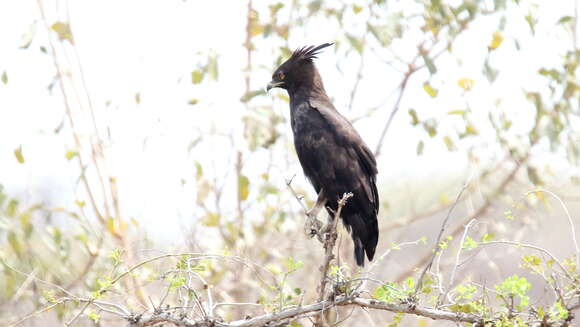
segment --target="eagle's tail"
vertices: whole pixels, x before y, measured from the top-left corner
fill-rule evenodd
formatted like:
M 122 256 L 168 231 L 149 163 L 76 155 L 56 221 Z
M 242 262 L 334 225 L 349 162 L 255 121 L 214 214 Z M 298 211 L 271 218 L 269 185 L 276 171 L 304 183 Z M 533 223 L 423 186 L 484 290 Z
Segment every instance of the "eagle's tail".
M 378 240 L 379 231 L 376 216 L 372 217 L 363 217 L 360 213 L 356 213 L 349 216 L 345 217 L 345 225 L 350 227 L 352 238 L 354 242 L 354 255 L 358 266 L 364 266 L 365 254 L 369 261 L 373 260 Z

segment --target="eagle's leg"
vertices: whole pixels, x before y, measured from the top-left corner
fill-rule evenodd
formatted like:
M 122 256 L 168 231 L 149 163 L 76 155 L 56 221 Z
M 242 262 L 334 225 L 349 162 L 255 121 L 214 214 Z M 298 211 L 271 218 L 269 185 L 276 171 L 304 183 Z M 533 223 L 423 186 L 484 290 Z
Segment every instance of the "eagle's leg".
M 310 237 L 317 235 L 320 240 L 321 238 L 319 232 L 322 226 L 322 222 L 317 219 L 317 217 L 320 211 L 325 205 L 327 201 L 323 190 L 322 188 L 318 194 L 317 200 L 315 204 L 311 209 L 306 212 L 307 220 L 305 226 L 305 230 L 306 234 Z

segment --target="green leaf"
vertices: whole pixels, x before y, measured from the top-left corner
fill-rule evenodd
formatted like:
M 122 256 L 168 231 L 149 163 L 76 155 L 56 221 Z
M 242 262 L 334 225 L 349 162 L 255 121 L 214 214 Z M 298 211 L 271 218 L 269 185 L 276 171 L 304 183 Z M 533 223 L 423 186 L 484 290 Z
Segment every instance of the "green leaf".
M 197 160 L 194 164 L 195 164 L 196 170 L 196 180 L 199 181 L 203 176 L 203 169 L 201 165 Z
M 423 85 L 423 87 L 426 93 L 430 95 L 433 99 L 434 98 L 437 96 L 438 92 L 438 90 L 432 87 L 429 83 L 430 82 L 425 82 Z
M 29 29 L 22 37 L 22 45 L 18 48 L 21 49 L 27 49 L 30 45 L 32 42 L 36 32 L 36 21 L 30 25 Z
M 552 307 L 550 311 L 552 316 L 554 316 L 561 320 L 567 319 L 569 315 L 569 311 L 562 304 L 560 300 L 559 299 Z
M 292 257 L 290 257 L 286 260 L 285 264 L 288 272 L 292 272 L 300 268 L 304 265 L 302 261 L 298 260 L 296 260 Z
M 529 179 L 534 185 L 539 186 L 543 185 L 543 182 L 536 168 L 531 166 L 528 166 L 527 169 L 527 174 Z
M 87 317 L 96 324 L 97 323 L 98 323 L 101 317 L 97 312 L 93 311 L 89 311 L 87 314 Z
M 425 63 L 425 64 L 429 71 L 431 75 L 435 74 L 437 71 L 437 69 L 434 63 L 430 57 L 426 54 L 422 54 L 422 57 Z
M 563 24 L 569 22 L 573 20 L 573 17 L 571 16 L 565 16 L 561 17 L 558 21 L 557 24 Z
M 135 93 L 135 100 L 136 104 L 140 104 L 141 100 L 141 97 L 139 92 Z
M 494 237 L 494 235 L 492 234 L 487 233 L 482 236 L 481 241 L 482 243 L 486 243 L 492 241 Z
M 423 127 L 430 137 L 435 137 L 437 134 L 437 121 L 433 119 L 429 119 L 423 122 Z
M 74 43 L 72 32 L 69 24 L 67 23 L 59 22 L 55 22 L 51 27 L 52 30 L 57 33 L 59 40 L 62 41 L 66 40 L 70 42 L 71 44 L 75 44 Z
M 10 245 L 13 251 L 18 255 L 20 255 L 22 251 L 22 248 L 20 243 L 15 232 L 11 231 L 7 234 L 8 242 Z
M 14 217 L 16 214 L 18 208 L 19 202 L 15 199 L 11 199 L 8 203 L 6 207 L 6 214 L 10 217 Z
M 411 123 L 414 126 L 418 125 L 420 122 L 419 118 L 418 117 L 417 113 L 415 109 L 409 109 L 409 115 L 410 115 L 412 120 Z
M 535 35 L 535 26 L 537 22 L 535 18 L 533 17 L 531 13 L 524 17 L 529 26 L 531 30 L 533 35 Z
M 273 5 L 269 5 L 269 8 L 272 16 L 275 16 L 278 11 L 285 6 L 284 5 L 282 2 L 279 2 Z
M 189 100 L 188 103 L 190 105 L 195 105 L 200 101 L 197 99 L 193 98 Z
M 525 277 L 521 277 L 514 275 L 507 278 L 499 285 L 495 285 L 495 289 L 500 293 L 499 295 L 507 298 L 512 297 L 519 297 L 520 301 L 518 308 L 522 309 L 529 304 L 529 298 L 526 294 L 531 287 L 531 285 Z
M 240 99 L 240 101 L 244 103 L 248 102 L 253 98 L 257 96 L 264 95 L 267 93 L 262 89 L 258 90 L 251 91 L 243 95 Z
M 346 36 L 349 42 L 354 49 L 360 54 L 362 54 L 364 46 L 364 45 L 360 39 L 354 36 L 347 33 Z
M 121 258 L 122 252 L 119 248 L 115 248 L 110 252 L 108 256 L 112 261 L 115 266 L 116 266 L 123 262 Z
M 8 81 L 8 78 L 6 70 L 5 72 L 4 70 L 0 78 L 1 82 L 6 85 Z
M 425 142 L 422 141 L 418 142 L 416 151 L 417 155 L 422 155 L 424 150 L 424 143 Z
M 249 193 L 249 180 L 246 176 L 242 175 L 240 175 L 238 179 L 238 200 L 243 201 L 247 200 Z
M 522 257 L 522 261 L 527 265 L 537 267 L 541 265 L 541 258 L 535 255 L 528 255 Z
M 466 236 L 466 237 L 462 245 L 462 249 L 469 250 L 470 250 L 474 249 L 478 247 L 478 243 L 469 236 Z
M 25 161 L 22 151 L 22 147 L 21 145 L 16 149 L 14 150 L 14 154 L 18 162 L 18 163 L 23 164 Z
M 178 288 L 186 283 L 186 278 L 184 277 L 176 277 L 172 278 L 170 277 L 169 279 L 170 283 L 169 288 L 170 290 L 174 290 Z
M 215 54 L 210 54 L 208 58 L 207 71 L 209 74 L 210 78 L 214 80 L 214 81 L 218 79 L 219 72 L 218 69 L 218 56 Z

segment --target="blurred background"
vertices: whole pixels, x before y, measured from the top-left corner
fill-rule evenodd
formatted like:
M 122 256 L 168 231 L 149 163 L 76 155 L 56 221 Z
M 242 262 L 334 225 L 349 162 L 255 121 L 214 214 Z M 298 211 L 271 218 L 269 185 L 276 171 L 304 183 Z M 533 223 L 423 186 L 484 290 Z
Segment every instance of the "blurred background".
M 349 119 L 378 158 L 378 185 L 380 195 L 380 239 L 375 261 L 358 272 L 352 257 L 352 242 L 341 226 L 337 272 L 343 277 L 368 276 L 364 291 L 370 293 L 383 282 L 399 282 L 417 277 L 430 258 L 444 218 L 449 217 L 443 250 L 429 280 L 449 290 L 452 304 L 462 299 L 457 285 L 494 285 L 517 273 L 531 282 L 530 303 L 550 308 L 558 296 L 552 291 L 550 256 L 516 244 L 532 244 L 548 251 L 575 272 L 580 203 L 580 66 L 578 1 L 500 0 L 407 1 L 395 0 L 333 1 L 97 1 L 40 0 L 0 2 L 0 323 L 5 326 L 56 301 L 65 289 L 79 296 L 90 296 L 122 271 L 149 258 L 166 254 L 199 253 L 199 277 L 192 286 L 213 285 L 214 301 L 259 304 L 219 308 L 217 312 L 229 321 L 316 299 L 317 269 L 323 254 L 321 245 L 303 234 L 304 215 L 287 182 L 311 205 L 316 195 L 301 171 L 292 143 L 287 92 L 279 89 L 264 92 L 274 69 L 298 47 L 334 41 L 315 61 L 336 108 Z M 141 267 L 112 287 L 105 299 L 139 312 L 158 302 L 180 306 L 179 272 L 171 271 L 178 259 L 167 257 Z M 97 308 L 83 309 L 79 302 L 53 306 L 51 312 L 35 314 L 20 324 L 26 326 L 51 326 L 73 321 L 75 325 L 124 325 L 120 319 Z M 454 326 L 409 315 L 399 320 L 392 313 L 340 308 L 341 326 L 383 326 L 393 322 L 405 326 Z M 543 263 L 529 265 L 530 254 Z M 471 299 L 485 296 L 478 290 Z

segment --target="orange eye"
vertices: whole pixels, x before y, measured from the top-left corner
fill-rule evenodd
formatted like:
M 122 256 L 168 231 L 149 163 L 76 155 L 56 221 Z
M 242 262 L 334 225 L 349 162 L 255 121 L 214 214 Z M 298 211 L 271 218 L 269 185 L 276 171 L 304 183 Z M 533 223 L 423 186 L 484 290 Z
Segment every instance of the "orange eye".
M 281 72 L 280 74 L 279 72 L 279 78 L 280 80 L 284 80 L 285 78 L 285 74 Z

